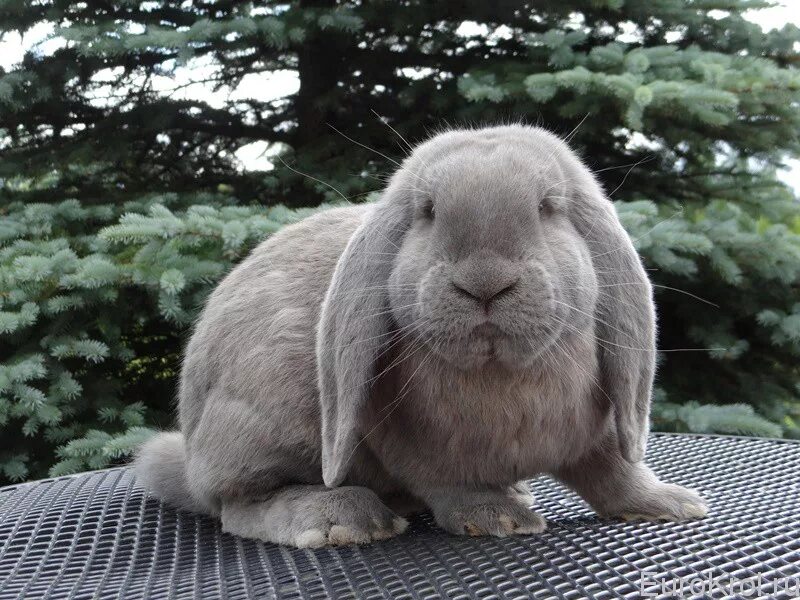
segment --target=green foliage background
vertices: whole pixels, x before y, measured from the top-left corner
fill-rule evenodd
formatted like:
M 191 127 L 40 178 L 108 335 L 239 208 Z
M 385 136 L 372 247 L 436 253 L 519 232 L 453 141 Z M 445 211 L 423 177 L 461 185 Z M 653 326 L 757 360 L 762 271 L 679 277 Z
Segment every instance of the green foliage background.
M 441 126 L 523 119 L 566 135 L 606 186 L 656 281 L 663 349 L 713 348 L 702 352 L 662 352 L 654 419 L 655 429 L 799 437 L 800 401 L 800 204 L 775 173 L 787 157 L 800 155 L 799 30 L 791 25 L 766 34 L 742 15 L 767 3 L 751 0 L 608 0 L 543 2 L 315 1 L 275 2 L 92 2 L 0 0 L 0 29 L 21 31 L 51 23 L 56 50 L 31 49 L 20 64 L 0 77 L 0 482 L 67 473 L 121 461 L 156 427 L 169 427 L 180 352 L 193 318 L 213 284 L 258 241 L 324 203 L 368 200 L 402 154 L 402 144 L 382 119 L 413 143 Z M 211 89 L 224 93 L 263 80 L 263 94 L 235 94 L 219 99 L 183 96 L 164 84 L 188 68 Z M 288 164 L 269 171 L 241 170 L 233 152 L 252 141 L 263 141 Z M 298 74 L 299 91 L 276 99 L 266 74 L 287 71 Z

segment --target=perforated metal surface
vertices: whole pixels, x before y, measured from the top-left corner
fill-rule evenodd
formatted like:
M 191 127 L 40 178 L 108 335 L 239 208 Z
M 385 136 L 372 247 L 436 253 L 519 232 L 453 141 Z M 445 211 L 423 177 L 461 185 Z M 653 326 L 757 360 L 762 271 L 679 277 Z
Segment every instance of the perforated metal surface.
M 597 519 L 577 497 L 546 477 L 532 482 L 539 509 L 549 521 L 549 530 L 541 535 L 499 539 L 452 537 L 435 528 L 427 515 L 416 518 L 404 536 L 367 546 L 316 550 L 290 549 L 222 534 L 217 521 L 171 510 L 145 494 L 127 469 L 119 469 L 20 485 L 0 490 L 0 598 L 146 598 L 443 598 L 637 598 L 660 591 L 663 580 L 668 597 L 752 597 L 787 598 L 800 596 L 800 443 L 741 438 L 657 435 L 650 439 L 649 462 L 664 479 L 699 489 L 710 503 L 711 517 L 686 523 L 633 523 Z M 735 581 L 761 575 L 759 594 L 750 594 Z

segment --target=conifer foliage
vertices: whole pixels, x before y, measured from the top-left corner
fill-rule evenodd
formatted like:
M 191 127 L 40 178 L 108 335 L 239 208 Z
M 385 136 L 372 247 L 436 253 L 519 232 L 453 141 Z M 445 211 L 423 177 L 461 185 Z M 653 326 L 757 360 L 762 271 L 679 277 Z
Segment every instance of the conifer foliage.
M 0 482 L 108 466 L 123 459 L 155 428 L 171 425 L 176 372 L 191 321 L 214 283 L 257 242 L 324 203 L 369 200 L 405 150 L 401 135 L 412 143 L 438 127 L 522 119 L 567 135 L 610 193 L 655 282 L 660 319 L 660 360 L 654 429 L 800 437 L 800 209 L 796 197 L 775 175 L 787 157 L 800 155 L 799 29 L 791 26 L 765 33 L 743 13 L 767 5 L 757 0 L 638 0 L 457 2 L 305 0 L 282 2 L 0 0 L 0 30 L 24 32 L 52 27 L 51 38 L 0 77 Z M 270 154 L 281 156 L 271 171 L 243 169 L 234 153 L 252 142 L 265 142 Z M 270 73 L 295 73 L 300 88 L 277 94 Z M 184 94 L 187 73 L 209 92 Z

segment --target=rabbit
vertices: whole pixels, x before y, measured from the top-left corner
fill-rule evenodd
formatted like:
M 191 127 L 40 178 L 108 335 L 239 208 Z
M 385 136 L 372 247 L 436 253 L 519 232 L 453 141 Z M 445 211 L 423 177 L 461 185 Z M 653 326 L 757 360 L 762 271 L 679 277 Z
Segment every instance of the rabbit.
M 540 127 L 514 125 L 441 132 L 417 146 L 396 170 L 378 202 L 327 209 L 281 230 L 259 246 L 224 278 L 208 299 L 185 351 L 179 390 L 179 432 L 162 432 L 141 447 L 135 462 L 136 476 L 159 497 L 176 507 L 219 517 L 224 532 L 297 547 L 368 543 L 400 534 L 408 527 L 399 506 L 430 509 L 438 526 L 453 534 L 502 536 L 543 532 L 546 520 L 530 508 L 533 500 L 523 480 L 547 473 L 578 492 L 600 516 L 676 520 L 704 517 L 707 505 L 695 491 L 661 482 L 644 462 L 655 361 L 655 312 L 650 282 L 632 243 L 595 178 L 563 140 Z

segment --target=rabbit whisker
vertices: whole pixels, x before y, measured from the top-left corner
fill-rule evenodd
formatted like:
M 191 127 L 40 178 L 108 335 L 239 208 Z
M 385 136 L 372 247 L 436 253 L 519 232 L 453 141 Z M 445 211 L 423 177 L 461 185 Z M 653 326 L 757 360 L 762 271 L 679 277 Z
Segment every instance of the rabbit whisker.
M 549 370 L 555 373 L 557 369 L 555 364 L 551 362 L 550 357 L 551 359 L 551 351 L 550 347 L 546 347 L 540 356 L 541 360 Z
M 612 403 L 611 399 L 600 384 L 596 376 L 590 373 L 579 364 L 559 342 L 559 340 L 555 340 L 551 347 L 555 350 L 559 350 L 577 369 L 584 373 L 604 396 Z
M 592 336 L 597 342 L 604 344 L 609 344 L 618 348 L 637 351 L 648 352 L 670 353 L 671 352 L 697 352 L 720 351 L 726 351 L 730 349 L 721 347 L 699 348 L 688 348 L 660 349 L 640 348 L 619 344 L 602 338 L 593 333 Z M 568 327 L 575 328 L 571 325 L 562 321 L 562 324 Z
M 599 318 L 597 316 L 577 308 L 568 303 L 553 299 L 553 302 L 557 303 L 597 321 L 616 331 L 621 334 L 626 336 L 631 337 L 629 333 L 622 330 Z
M 650 158 L 646 158 L 638 161 L 631 166 L 625 174 L 622 180 L 618 186 L 614 190 L 608 194 L 609 199 L 623 186 L 631 172 L 638 166 L 650 160 Z
M 652 227 L 648 230 L 639 236 L 630 240 L 634 244 L 643 238 L 654 231 L 657 227 L 683 213 L 683 209 L 681 209 L 674 214 L 659 221 Z M 591 258 L 594 259 L 620 250 L 625 247 L 620 246 L 608 251 L 604 253 L 591 255 Z
M 329 123 L 327 125 L 337 133 L 349 141 L 378 155 L 391 162 L 401 169 L 413 175 L 422 181 L 427 185 L 431 185 L 416 173 L 404 168 L 402 164 L 396 160 L 348 136 Z
M 366 343 L 366 342 L 391 336 L 397 333 L 396 329 L 382 334 L 361 339 L 355 340 L 346 344 L 332 348 L 335 350 L 340 350 L 357 344 Z
M 347 200 L 349 201 L 353 199 L 379 192 L 381 191 L 381 188 L 379 188 L 374 190 L 370 190 L 354 194 L 348 197 Z
M 560 350 L 563 355 L 581 372 L 591 379 L 599 388 L 601 386 L 595 376 L 590 373 L 577 362 L 570 354 L 568 350 L 562 342 L 563 338 L 555 340 L 553 346 L 556 350 Z
M 405 187 L 403 188 L 397 188 L 398 191 L 413 191 L 425 196 L 429 193 L 428 191 L 420 189 L 416 187 Z
M 337 293 L 335 296 L 336 299 L 348 299 L 354 302 L 364 302 L 385 296 L 386 292 L 396 291 L 401 292 L 411 292 L 416 288 L 410 287 L 398 287 L 396 288 L 373 288 L 369 290 L 351 290 L 345 293 Z
M 601 173 L 603 172 L 636 166 L 637 164 L 641 164 L 655 159 L 657 155 L 651 155 L 636 162 L 604 168 L 596 170 L 591 170 L 595 174 Z
M 552 189 L 558 186 L 569 182 L 573 180 L 569 177 L 568 179 L 564 179 L 553 183 L 546 188 L 542 194 L 543 196 L 547 196 L 548 192 Z
M 288 165 L 283 159 L 280 155 L 277 155 L 278 160 L 287 168 L 292 171 L 302 176 L 306 177 L 331 189 L 344 199 L 347 203 L 349 201 L 347 197 L 342 192 L 332 185 L 308 174 L 300 171 Z
M 409 150 L 413 151 L 413 146 L 393 127 L 389 123 L 385 118 L 380 116 L 374 109 L 371 109 L 371 112 L 399 138 L 406 146 Z M 407 151 L 405 155 L 408 155 Z
M 378 233 L 392 246 L 399 252 L 400 250 L 399 246 L 392 241 L 383 231 L 377 230 Z
M 335 295 L 336 298 L 343 298 L 361 296 L 368 296 L 373 295 L 378 292 L 392 290 L 402 290 L 413 289 L 417 286 L 414 284 L 391 284 L 387 285 L 371 286 L 356 290 L 351 290 L 345 293 L 337 292 Z
M 665 289 L 686 295 L 711 306 L 719 309 L 719 305 L 710 301 L 685 290 L 664 285 L 651 283 L 650 285 L 655 288 Z M 648 285 L 640 282 L 621 282 L 619 283 L 598 285 L 593 287 L 601 288 L 616 287 L 628 285 L 637 286 Z M 565 290 L 572 289 L 581 289 L 593 286 L 576 286 L 572 288 L 560 288 Z
M 399 365 L 408 355 L 406 354 L 420 338 L 416 334 L 416 332 L 422 328 L 424 318 L 419 318 L 403 330 L 400 330 L 400 334 L 397 339 L 392 342 L 381 352 L 376 356 L 376 360 L 380 358 L 390 351 L 396 346 L 404 342 L 409 342 L 405 338 L 415 334 L 413 338 L 410 342 L 407 347 L 402 349 L 392 363 L 385 368 L 377 375 L 369 379 L 367 383 L 372 383 L 391 369 Z
M 346 389 L 341 391 L 349 392 L 356 390 L 362 387 L 362 385 L 368 385 L 372 383 L 389 371 L 389 369 L 394 368 L 397 364 L 391 364 L 379 373 L 368 379 L 364 383 Z M 402 341 L 403 337 L 410 335 L 418 325 L 413 327 L 410 325 L 404 329 L 408 329 L 401 336 L 386 349 L 376 356 L 375 361 L 382 356 L 392 347 L 401 341 Z M 383 337 L 386 335 L 397 335 L 402 329 L 400 330 L 394 330 L 383 335 L 372 338 L 361 340 L 357 340 L 343 347 L 354 344 L 369 341 L 369 339 L 375 339 Z M 339 392 L 338 390 L 328 395 L 322 396 L 319 398 L 324 398 L 335 397 Z M 422 319 L 418 319 L 418 321 L 422 321 Z M 401 354 L 406 351 L 404 350 Z
M 366 319 L 375 317 L 394 312 L 394 311 L 421 305 L 425 303 L 422 302 L 416 302 L 412 303 L 387 309 L 380 312 L 375 313 L 368 315 L 360 315 L 360 318 Z
M 581 120 L 573 129 L 569 134 L 562 139 L 566 143 L 570 143 L 577 133 L 579 129 L 584 123 L 590 115 L 590 112 L 587 112 L 585 116 Z
M 406 382 L 399 391 L 396 399 L 389 403 L 379 412 L 383 413 L 387 410 L 391 410 L 381 422 L 381 423 L 392 414 L 394 410 L 411 390 L 411 388 L 406 389 L 412 379 L 424 364 L 427 359 L 428 361 L 432 353 L 436 351 L 439 347 L 439 343 L 435 343 L 430 348 L 429 352 L 423 358 L 418 366 Z M 432 335 L 422 342 L 418 348 L 419 349 L 426 346 L 428 343 L 432 341 L 434 336 Z
M 606 341 L 599 337 L 595 334 L 589 331 L 582 330 L 564 320 L 560 319 L 556 317 L 552 317 L 563 326 L 568 328 L 573 331 L 577 334 L 581 336 L 590 335 L 596 341 L 602 345 Z M 602 347 L 613 355 L 617 355 L 614 352 L 604 346 Z
M 348 458 L 348 460 L 353 456 L 360 445 L 381 425 L 390 417 L 411 389 L 410 387 L 404 394 L 403 392 L 410 383 L 413 378 L 425 364 L 433 352 L 433 348 L 431 348 L 428 353 L 420 362 L 420 363 L 408 379 L 401 390 L 402 395 L 401 395 L 389 405 L 392 406 L 392 410 L 389 412 L 356 443 Z M 418 350 L 424 347 L 424 344 L 419 346 Z
M 638 309 L 638 306 L 621 298 L 616 295 L 606 291 L 600 290 L 599 295 L 612 299 L 613 303 L 618 303 L 634 309 Z M 560 287 L 556 289 L 560 292 L 562 292 L 561 297 L 565 297 L 563 292 L 572 290 L 583 289 L 593 289 L 593 286 L 574 286 L 570 287 Z M 603 303 L 599 303 L 600 307 L 597 309 L 600 310 L 604 307 Z
M 616 295 L 606 291 L 601 290 L 599 296 L 605 296 L 606 298 L 610 298 L 613 303 L 618 303 L 628 307 L 635 310 L 641 307 L 629 302 L 624 300 Z

